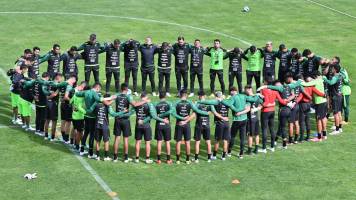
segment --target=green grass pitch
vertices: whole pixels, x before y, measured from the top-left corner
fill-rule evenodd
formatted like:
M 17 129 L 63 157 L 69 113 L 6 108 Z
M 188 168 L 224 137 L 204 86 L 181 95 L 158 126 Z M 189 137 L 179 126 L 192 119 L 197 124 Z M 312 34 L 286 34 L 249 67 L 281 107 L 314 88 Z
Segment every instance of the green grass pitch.
M 0 5 L 0 67 L 5 71 L 13 66 L 15 59 L 22 54 L 24 48 L 41 47 L 42 53 L 46 53 L 54 43 L 60 43 L 63 52 L 72 45 L 78 45 L 87 40 L 90 33 L 96 33 L 99 42 L 110 41 L 117 38 L 123 41 L 131 37 L 142 42 L 145 36 L 151 36 L 156 44 L 165 41 L 174 43 L 178 35 L 184 35 L 187 42 L 192 43 L 195 38 L 199 38 L 204 46 L 211 46 L 214 38 L 221 39 L 223 47 L 230 49 L 236 46 L 246 48 L 248 43 L 253 43 L 260 47 L 270 40 L 274 42 L 275 49 L 281 43 L 285 43 L 288 47 L 309 48 L 317 54 L 326 57 L 339 55 L 351 78 L 355 73 L 355 47 L 356 18 L 356 3 L 351 0 L 318 0 L 319 3 L 349 14 L 349 16 L 305 0 L 282 1 L 274 0 L 209 1 L 205 0 L 185 1 L 163 0 L 123 1 L 108 0 L 96 1 L 72 0 L 55 1 L 29 0 L 1 0 Z M 278 150 L 272 154 L 247 156 L 242 160 L 237 160 L 235 148 L 233 157 L 224 162 L 219 160 L 211 163 L 205 162 L 206 153 L 205 145 L 202 145 L 201 162 L 197 164 L 166 165 L 101 162 L 85 159 L 120 199 L 293 199 L 356 199 L 356 139 L 353 121 L 355 114 L 351 109 L 351 124 L 344 127 L 344 133 L 339 136 L 330 137 L 326 142 L 295 145 L 285 151 Z M 0 199 L 111 199 L 68 148 L 61 144 L 54 144 L 10 125 L 11 108 L 7 81 L 2 76 L 0 95 L 0 179 L 2 183 L 0 190 Z M 204 76 L 204 88 L 209 92 L 208 63 L 206 58 Z M 39 178 L 33 181 L 27 181 L 21 176 L 30 172 L 37 172 Z M 105 55 L 100 55 L 101 80 L 105 79 L 103 70 Z M 173 72 L 171 78 L 172 92 L 176 92 L 175 77 Z M 36 13 L 3 13 L 10 12 L 62 12 L 62 14 Z M 242 13 L 241 10 L 247 4 L 250 8 L 250 13 Z M 130 156 L 134 154 L 134 143 L 131 137 Z M 153 140 L 152 157 L 155 157 L 156 144 Z M 233 179 L 239 179 L 241 183 L 237 185 L 230 184 Z M 225 62 L 225 83 L 227 84 L 227 62 Z M 77 13 L 90 13 L 98 16 L 86 16 Z M 80 61 L 81 80 L 83 76 L 83 65 Z M 355 106 L 355 101 L 351 99 L 351 108 Z M 139 73 L 138 86 L 140 90 L 141 82 Z M 122 145 L 120 147 L 120 158 L 122 158 Z M 42 70 L 46 69 L 46 64 L 42 64 Z M 120 75 L 123 81 L 123 67 Z

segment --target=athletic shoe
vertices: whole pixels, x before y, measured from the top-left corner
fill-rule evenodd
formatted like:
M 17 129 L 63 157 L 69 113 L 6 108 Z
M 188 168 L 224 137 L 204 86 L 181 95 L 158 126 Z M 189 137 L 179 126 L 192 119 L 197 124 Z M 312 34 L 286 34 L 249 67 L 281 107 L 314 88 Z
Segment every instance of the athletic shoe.
M 138 96 L 140 95 L 136 92 L 132 93 L 136 96 Z
M 267 149 L 271 151 L 271 152 L 275 152 L 275 148 L 274 147 L 272 148 Z
M 330 130 L 336 130 L 336 126 L 335 125 L 331 127 Z
M 293 141 L 293 144 L 298 144 L 298 141 Z
M 287 146 L 283 146 L 282 149 L 287 150 Z
M 64 141 L 64 144 L 69 145 L 70 145 L 70 141 Z
M 135 159 L 134 161 L 135 163 L 139 163 L 139 159 Z
M 128 163 L 132 161 L 132 159 L 130 158 L 128 158 L 124 160 L 124 163 Z
M 240 159 L 243 159 L 243 155 L 238 155 L 239 160 Z
M 106 157 L 105 156 L 104 161 L 112 161 L 112 158 L 108 157 Z
M 171 97 L 171 95 L 168 91 L 166 94 L 167 97 Z
M 15 125 L 16 125 L 16 120 L 14 119 L 13 118 L 11 122 Z
M 331 132 L 330 135 L 339 135 L 340 133 L 340 131 L 337 131 L 335 130 Z
M 216 160 L 217 159 L 216 156 L 212 156 L 211 159 L 212 160 Z
M 193 97 L 194 95 L 194 93 L 190 93 L 188 97 Z
M 275 147 L 277 147 L 277 141 L 275 141 L 274 144 Z
M 188 160 L 187 159 L 186 164 L 190 165 L 188 164 L 191 164 L 191 162 L 192 161 Z
M 176 163 L 177 164 L 179 165 L 180 164 L 180 160 L 177 160 Z
M 215 97 L 215 94 L 213 93 L 208 97 L 212 98 Z
M 227 157 L 230 157 L 228 158 L 232 157 L 232 154 L 231 153 L 227 153 Z
M 16 124 L 20 125 L 24 125 L 23 124 L 22 120 L 18 118 L 15 122 L 16 122 Z
M 146 164 L 150 164 L 153 163 L 153 160 L 149 159 L 147 159 L 145 160 Z
M 343 132 L 342 128 L 339 128 L 339 132 L 342 133 Z
M 115 163 L 118 162 L 118 161 L 117 157 L 116 159 L 113 159 L 114 164 Z
M 35 131 L 35 135 L 37 135 L 41 136 L 41 132 L 37 130 Z
M 99 158 L 101 157 L 99 157 L 94 158 L 98 161 L 102 160 Z
M 323 138 L 322 136 L 323 140 L 327 140 L 327 136 L 323 136 Z
M 208 163 L 212 163 L 210 162 L 213 160 L 209 159 L 207 161 Z
M 193 162 L 197 164 L 199 163 L 199 159 L 192 159 L 192 163 Z
M 49 138 L 48 137 L 44 137 L 44 140 L 49 140 Z
M 28 127 L 26 125 L 22 125 L 21 128 L 26 129 Z
M 89 159 L 95 159 L 99 157 L 95 154 L 91 155 L 93 156 L 89 155 L 88 156 Z
M 156 164 L 160 165 L 161 164 L 161 160 L 156 160 Z
M 85 156 L 83 155 L 89 154 L 87 153 L 89 152 L 84 150 L 82 153 L 82 151 L 78 154 L 81 156 Z
M 170 165 L 174 162 L 171 160 L 167 160 L 166 163 Z
M 225 157 L 221 157 L 221 160 L 224 161 L 227 159 Z
M 267 151 L 266 149 L 259 149 L 258 152 L 261 153 L 265 153 L 266 155 Z
M 158 96 L 156 93 L 156 92 L 152 92 L 152 96 L 156 96 L 154 97 Z

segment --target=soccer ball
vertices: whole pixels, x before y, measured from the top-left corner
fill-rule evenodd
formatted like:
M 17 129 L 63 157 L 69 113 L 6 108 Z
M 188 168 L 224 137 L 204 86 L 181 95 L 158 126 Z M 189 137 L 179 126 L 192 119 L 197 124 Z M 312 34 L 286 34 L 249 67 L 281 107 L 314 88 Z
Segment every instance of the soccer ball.
M 244 12 L 249 12 L 250 10 L 251 9 L 247 6 L 244 6 L 243 10 L 241 11 Z

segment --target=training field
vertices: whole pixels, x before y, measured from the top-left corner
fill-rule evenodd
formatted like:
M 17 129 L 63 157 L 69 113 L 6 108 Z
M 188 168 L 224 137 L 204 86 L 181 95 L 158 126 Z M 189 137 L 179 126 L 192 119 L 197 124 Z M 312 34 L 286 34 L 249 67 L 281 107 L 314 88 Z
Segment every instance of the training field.
M 344 132 L 338 136 L 330 136 L 327 141 L 320 143 L 306 143 L 290 146 L 285 152 L 280 149 L 273 153 L 246 156 L 241 160 L 236 159 L 237 145 L 233 152 L 233 157 L 225 161 L 217 160 L 207 164 L 205 144 L 201 148 L 200 163 L 188 165 L 145 164 L 102 162 L 79 157 L 61 143 L 51 143 L 38 136 L 26 132 L 11 124 L 11 107 L 7 79 L 1 75 L 0 104 L 0 178 L 2 182 L 0 189 L 0 199 L 116 199 L 278 199 L 356 199 L 356 138 L 353 120 L 356 116 L 352 109 L 356 101 L 351 101 L 351 123 L 343 127 Z M 261 47 L 269 40 L 273 41 L 275 50 L 280 43 L 285 43 L 288 48 L 295 47 L 299 49 L 309 48 L 318 55 L 325 57 L 341 56 L 342 64 L 348 71 L 351 78 L 356 76 L 355 61 L 356 3 L 352 0 L 318 0 L 314 1 L 302 0 L 285 1 L 271 0 L 212 1 L 208 0 L 181 1 L 167 0 L 120 1 L 110 0 L 95 1 L 79 0 L 26 0 L 1 0 L 0 5 L 0 65 L 2 74 L 12 67 L 25 48 L 41 47 L 41 54 L 47 53 L 55 42 L 60 44 L 63 52 L 73 45 L 79 45 L 86 41 L 90 33 L 96 33 L 99 42 L 111 41 L 117 38 L 122 41 L 133 38 L 142 42 L 145 36 L 152 36 L 154 43 L 175 42 L 178 35 L 184 35 L 187 42 L 191 43 L 198 37 L 204 46 L 212 46 L 213 39 L 218 38 L 222 40 L 222 47 L 230 49 L 236 46 L 246 49 L 251 43 Z M 209 93 L 208 59 L 205 57 L 204 88 Z M 23 174 L 37 171 L 38 179 L 31 181 L 24 180 Z M 104 84 L 104 68 L 105 54 L 100 54 L 101 79 Z M 174 71 L 171 75 L 172 94 L 177 92 Z M 156 158 L 156 141 L 152 141 L 152 158 Z M 134 155 L 134 142 L 131 136 L 130 149 L 130 158 Z M 225 60 L 225 83 L 228 84 L 227 69 L 229 61 Z M 250 13 L 242 13 L 241 10 L 247 4 L 250 8 Z M 81 80 L 83 80 L 83 62 L 79 61 Z M 242 183 L 235 185 L 230 182 L 236 178 Z M 172 158 L 175 159 L 174 142 L 172 142 Z M 45 62 L 41 67 L 41 72 L 48 67 Z M 119 158 L 122 159 L 122 147 L 120 143 Z M 138 78 L 139 92 L 141 87 L 140 72 Z M 116 192 L 116 196 L 107 195 L 111 191 Z M 123 81 L 123 63 L 120 76 Z M 133 127 L 135 116 L 131 117 Z M 145 154 L 142 148 L 141 157 Z M 215 85 L 220 90 L 220 84 Z M 313 116 L 313 131 L 315 129 Z

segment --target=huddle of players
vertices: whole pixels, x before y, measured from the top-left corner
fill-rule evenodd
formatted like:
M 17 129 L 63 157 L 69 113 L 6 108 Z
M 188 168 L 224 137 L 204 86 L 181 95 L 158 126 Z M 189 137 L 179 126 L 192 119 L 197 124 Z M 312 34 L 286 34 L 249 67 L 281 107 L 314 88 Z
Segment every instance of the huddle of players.
M 284 45 L 280 45 L 280 51 L 274 53 L 271 43 L 267 43 L 265 49 L 258 49 L 252 46 L 244 52 L 234 49 L 241 58 L 248 60 L 248 66 L 246 71 L 248 84 L 254 77 L 260 94 L 254 95 L 249 83 L 242 92 L 241 80 L 238 91 L 231 83 L 229 99 L 223 99 L 223 93 L 215 92 L 216 100 L 206 100 L 203 90 L 199 91 L 199 101 L 195 104 L 187 99 L 187 91 L 184 87 L 180 92 L 180 101 L 173 103 L 166 101 L 167 91 L 160 90 L 160 102 L 154 104 L 150 102 L 146 92 L 142 92 L 140 102 L 133 101 L 128 92 L 128 87 L 127 83 L 122 84 L 120 92 L 116 95 L 100 95 L 101 86 L 98 82 L 98 72 L 97 57 L 91 54 L 92 50 L 84 44 L 78 49 L 84 49 L 83 54 L 76 54 L 77 49 L 73 47 L 65 54 L 59 55 L 59 45 L 54 45 L 53 50 L 44 56 L 40 58 L 38 46 L 32 50 L 25 50 L 24 56 L 18 60 L 16 69 L 10 73 L 12 81 L 12 90 L 11 95 L 14 112 L 14 123 L 22 122 L 27 130 L 33 130 L 29 124 L 31 113 L 31 103 L 34 99 L 36 106 L 36 133 L 41 134 L 48 138 L 49 127 L 51 124 L 51 141 L 55 138 L 59 101 L 61 106 L 61 130 L 64 142 L 75 144 L 81 155 L 87 154 L 84 149 L 89 135 L 89 158 L 99 158 L 100 141 L 104 139 L 104 160 L 112 160 L 108 155 L 109 147 L 109 142 L 108 114 L 115 117 L 114 133 L 115 137 L 114 148 L 114 161 L 118 160 L 118 149 L 121 133 L 124 138 L 124 161 L 129 163 L 128 150 L 128 139 L 131 134 L 129 116 L 136 113 L 135 137 L 136 141 L 136 162 L 138 162 L 142 137 L 146 144 L 146 163 L 151 163 L 150 156 L 150 142 L 152 138 L 150 123 L 151 118 L 156 120 L 155 138 L 158 142 L 157 157 L 157 162 L 160 163 L 162 140 L 166 142 L 167 163 L 172 163 L 170 155 L 170 142 L 171 138 L 170 121 L 170 115 L 176 118 L 175 134 L 177 158 L 177 163 L 180 163 L 180 147 L 183 138 L 186 149 L 186 162 L 190 164 L 190 121 L 197 116 L 194 137 L 196 144 L 194 161 L 198 162 L 200 141 L 202 135 L 207 144 L 208 152 L 208 162 L 215 158 L 221 141 L 223 145 L 222 159 L 231 154 L 235 139 L 238 133 L 240 138 L 240 148 L 239 157 L 243 158 L 246 130 L 248 134 L 248 154 L 252 153 L 253 136 L 255 139 L 255 153 L 260 152 L 266 153 L 267 133 L 269 129 L 271 137 L 271 152 L 275 147 L 275 143 L 280 135 L 283 140 L 283 148 L 287 148 L 287 141 L 291 144 L 310 139 L 310 124 L 309 113 L 313 100 L 316 112 L 318 136 L 315 141 L 326 139 L 326 124 L 329 101 L 332 107 L 335 120 L 335 131 L 331 134 L 338 134 L 342 132 L 341 125 L 341 113 L 344 87 L 349 85 L 349 80 L 345 69 L 340 67 L 340 60 L 337 56 L 330 61 L 317 57 L 309 50 L 305 50 L 302 57 L 296 49 L 287 50 Z M 75 60 L 85 57 L 90 59 L 85 59 L 86 80 L 90 79 L 90 72 L 94 71 L 95 84 L 89 89 L 86 81 L 76 85 L 78 69 Z M 209 113 L 214 113 L 215 131 L 215 143 L 213 153 L 211 149 Z M 275 100 L 279 101 L 279 124 L 277 134 L 274 130 Z M 48 61 L 48 70 L 37 79 L 39 66 L 43 61 Z M 274 80 L 274 71 L 276 58 L 280 58 L 279 80 Z M 263 66 L 264 85 L 260 87 L 260 71 L 257 67 L 261 61 L 264 57 Z M 259 123 L 262 127 L 262 149 L 258 150 L 259 142 Z M 232 113 L 233 122 L 230 128 L 228 114 L 230 109 Z M 59 64 L 63 59 L 63 74 L 59 73 Z M 113 101 L 117 102 L 115 110 L 109 106 Z M 287 124 L 289 128 L 289 138 L 284 128 Z M 97 140 L 96 153 L 94 155 L 94 140 Z M 321 76 L 319 69 L 321 64 L 323 73 L 327 76 Z M 242 66 L 241 70 L 231 71 L 241 76 Z M 19 112 L 22 120 L 16 120 Z M 74 132 L 69 128 L 73 122 Z M 261 109 L 261 120 L 257 114 Z M 118 71 L 113 70 L 114 76 Z M 117 40 L 113 45 L 118 45 Z M 94 64 L 89 64 L 92 59 Z M 307 136 L 303 137 L 306 130 Z M 115 64 L 112 59 L 111 65 Z

